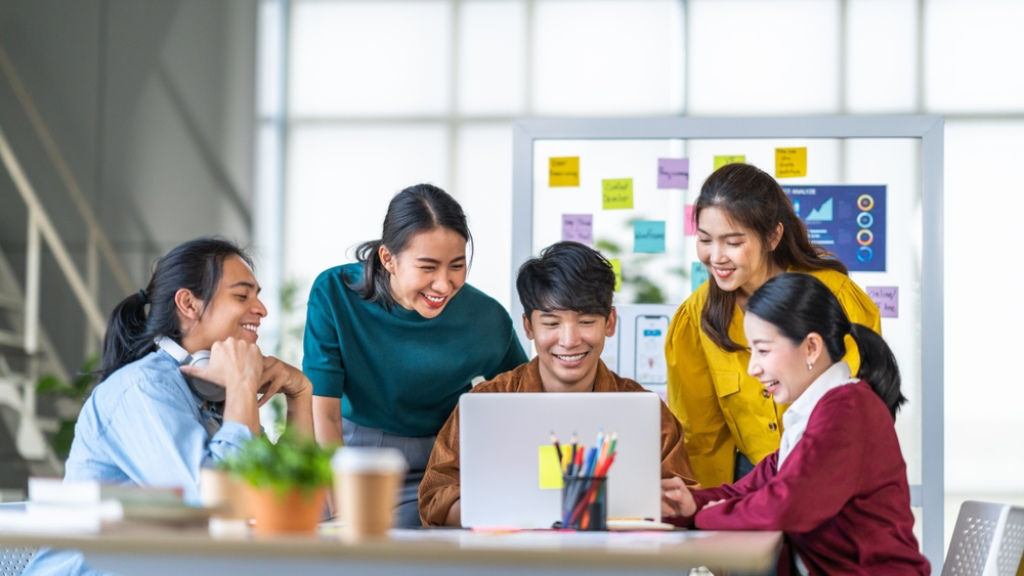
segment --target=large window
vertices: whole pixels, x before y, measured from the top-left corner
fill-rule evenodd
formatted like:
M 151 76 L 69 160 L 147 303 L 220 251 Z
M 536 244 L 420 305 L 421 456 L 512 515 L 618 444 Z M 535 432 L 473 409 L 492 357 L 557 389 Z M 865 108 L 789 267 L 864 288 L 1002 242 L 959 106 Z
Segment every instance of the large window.
M 285 325 L 301 326 L 307 288 L 319 270 L 351 260 L 351 247 L 377 236 L 389 197 L 407 185 L 427 180 L 452 192 L 466 208 L 476 243 L 469 281 L 508 306 L 510 294 L 511 119 L 522 116 L 598 116 L 930 113 L 946 115 L 945 220 L 947 534 L 964 497 L 1023 502 L 1024 459 L 1012 442 L 1024 434 L 1019 417 L 1024 391 L 1013 375 L 1017 326 L 1024 325 L 1024 310 L 1014 301 L 1019 220 L 1024 211 L 1024 193 L 1015 170 L 1024 140 L 1024 76 L 1018 72 L 1024 48 L 1024 3 L 1004 0 L 263 0 L 260 54 L 260 185 L 257 233 L 266 278 L 298 287 L 296 313 Z

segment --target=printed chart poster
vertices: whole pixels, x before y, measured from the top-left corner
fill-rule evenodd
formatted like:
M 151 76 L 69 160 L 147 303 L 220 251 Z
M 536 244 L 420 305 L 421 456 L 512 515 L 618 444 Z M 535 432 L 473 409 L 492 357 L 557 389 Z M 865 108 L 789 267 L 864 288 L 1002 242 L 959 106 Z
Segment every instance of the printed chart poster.
M 783 186 L 784 190 L 793 202 L 795 212 L 806 224 L 811 242 L 819 245 L 834 253 L 852 271 L 886 271 L 886 185 L 809 185 L 805 186 Z

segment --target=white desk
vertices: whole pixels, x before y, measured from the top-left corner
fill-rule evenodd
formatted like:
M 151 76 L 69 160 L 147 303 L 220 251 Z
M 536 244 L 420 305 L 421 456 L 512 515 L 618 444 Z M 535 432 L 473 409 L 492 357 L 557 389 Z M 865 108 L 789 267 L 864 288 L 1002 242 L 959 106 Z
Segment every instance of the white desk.
M 244 574 L 250 576 L 367 574 L 372 575 L 411 574 L 449 576 L 486 574 L 492 576 L 519 574 L 684 574 L 687 568 L 704 565 L 748 572 L 759 572 L 774 566 L 782 540 L 780 532 L 686 532 L 578 533 L 554 532 L 478 533 L 459 530 L 393 530 L 387 539 L 351 544 L 324 537 L 214 539 L 202 530 L 141 529 L 112 529 L 93 535 L 23 534 L 0 532 L 0 547 L 46 546 L 84 551 L 88 566 L 128 576 L 138 574 L 147 576 Z

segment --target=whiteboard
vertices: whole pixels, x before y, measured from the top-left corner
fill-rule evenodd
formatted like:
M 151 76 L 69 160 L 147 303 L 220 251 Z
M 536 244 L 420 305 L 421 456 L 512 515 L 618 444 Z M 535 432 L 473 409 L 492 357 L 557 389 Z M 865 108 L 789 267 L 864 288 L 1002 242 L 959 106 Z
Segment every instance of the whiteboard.
M 687 206 L 694 204 L 704 179 L 715 169 L 716 156 L 737 156 L 775 176 L 779 150 L 806 152 L 805 174 L 777 178 L 797 198 L 801 216 L 819 222 L 810 227 L 820 241 L 835 237 L 834 251 L 848 250 L 851 278 L 874 297 L 883 310 L 882 333 L 898 358 L 908 403 L 901 411 L 896 425 L 907 466 L 913 505 L 920 508 L 919 526 L 922 548 L 935 567 L 943 561 L 943 354 L 942 181 L 943 119 L 935 116 L 826 116 L 822 117 L 727 118 L 522 119 L 514 123 L 512 279 L 520 263 L 566 235 L 589 231 L 592 244 L 617 262 L 623 280 L 614 300 L 620 315 L 617 336 L 608 342 L 603 357 L 623 376 L 635 378 L 638 364 L 637 317 L 661 315 L 678 307 L 700 279 L 694 237 L 687 235 Z M 679 160 L 688 159 L 688 187 L 665 188 L 659 180 L 660 159 Z M 826 215 L 853 210 L 844 221 L 860 226 L 852 231 L 833 230 L 821 223 Z M 512 286 L 513 318 L 523 313 Z M 679 166 L 665 163 L 662 176 Z M 631 204 L 624 201 L 627 178 Z M 519 327 L 524 348 L 530 345 Z

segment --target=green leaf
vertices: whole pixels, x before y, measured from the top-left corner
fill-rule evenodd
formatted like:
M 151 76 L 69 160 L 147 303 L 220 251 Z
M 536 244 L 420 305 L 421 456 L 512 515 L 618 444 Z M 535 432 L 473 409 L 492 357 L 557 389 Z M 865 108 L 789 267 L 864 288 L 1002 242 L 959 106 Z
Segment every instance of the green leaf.
M 286 429 L 275 444 L 265 435 L 256 436 L 244 443 L 238 451 L 228 457 L 221 465 L 233 475 L 241 478 L 253 486 L 273 488 L 278 494 L 297 488 L 307 493 L 330 484 L 333 476 L 329 461 L 335 449 L 318 445 L 314 439 L 302 437 Z

